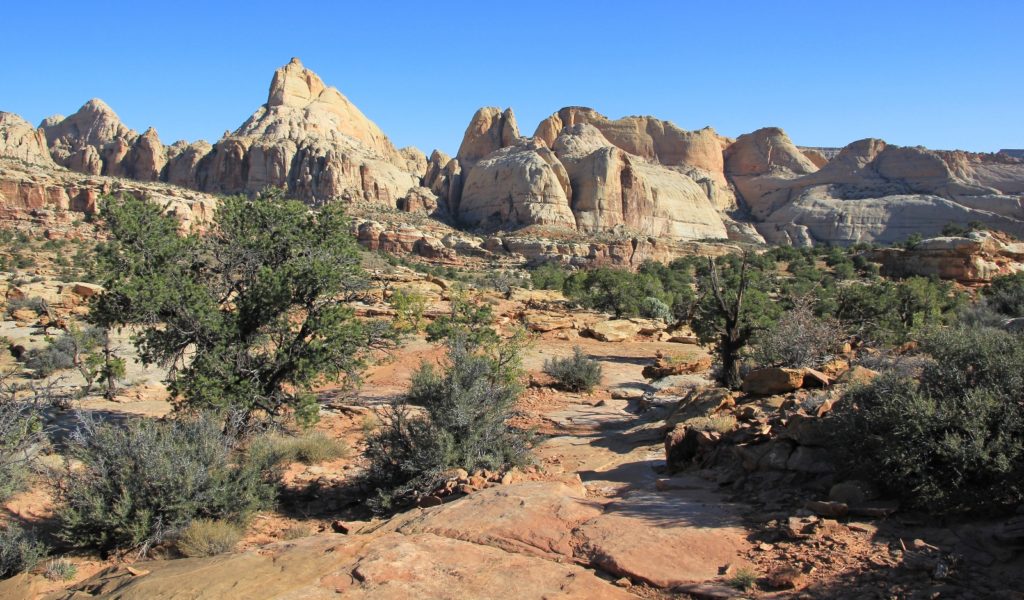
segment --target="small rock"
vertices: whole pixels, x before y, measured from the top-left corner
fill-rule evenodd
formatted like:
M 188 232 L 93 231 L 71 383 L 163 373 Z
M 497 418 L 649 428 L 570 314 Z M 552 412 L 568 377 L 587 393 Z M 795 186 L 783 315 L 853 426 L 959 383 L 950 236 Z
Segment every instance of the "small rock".
M 618 587 L 627 588 L 632 586 L 631 580 L 627 577 L 622 577 L 613 583 Z
M 349 534 L 351 531 L 351 527 L 346 523 L 340 520 L 336 520 L 332 522 L 331 527 L 334 532 L 344 534 Z
M 820 516 L 836 518 L 848 515 L 848 505 L 840 502 L 809 501 L 804 504 L 807 509 L 812 511 Z
M 832 486 L 829 492 L 829 499 L 836 502 L 840 502 L 850 505 L 858 505 L 870 500 L 875 500 L 878 496 L 878 492 L 877 488 L 869 483 L 858 480 L 848 480 L 836 484 Z

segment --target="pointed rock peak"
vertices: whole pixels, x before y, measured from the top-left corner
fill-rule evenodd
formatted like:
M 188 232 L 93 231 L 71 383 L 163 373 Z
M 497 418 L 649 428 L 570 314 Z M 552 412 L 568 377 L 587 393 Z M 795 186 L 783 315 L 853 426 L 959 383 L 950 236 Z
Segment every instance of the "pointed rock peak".
M 317 99 L 327 87 L 316 73 L 304 67 L 299 58 L 292 58 L 288 64 L 276 70 L 271 83 L 267 104 L 269 106 L 304 106 Z
M 78 113 L 107 114 L 116 116 L 116 114 L 111 107 L 102 100 L 98 98 L 92 98 L 79 109 Z
M 758 175 L 778 171 L 799 175 L 813 173 L 819 169 L 793 143 L 789 137 L 782 129 L 775 127 L 766 127 L 741 136 L 725 150 L 725 171 L 732 175 Z
M 461 163 L 473 163 L 502 148 L 516 144 L 520 138 L 519 130 L 513 111 L 509 108 L 503 111 L 496 107 L 483 107 L 476 112 L 465 132 L 464 137 L 457 155 Z

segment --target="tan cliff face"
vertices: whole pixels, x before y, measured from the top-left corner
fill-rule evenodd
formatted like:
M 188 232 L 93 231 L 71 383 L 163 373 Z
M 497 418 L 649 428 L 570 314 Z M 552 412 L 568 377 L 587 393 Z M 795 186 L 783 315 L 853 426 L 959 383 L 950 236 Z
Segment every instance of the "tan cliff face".
M 797 147 L 781 128 L 764 128 L 732 140 L 707 127 L 693 132 L 648 115 L 611 119 L 588 107 L 565 107 L 541 121 L 530 138 L 522 136 L 512 108 L 483 107 L 471 118 L 455 157 L 436 150 L 428 157 L 415 148 L 397 149 L 384 132 L 343 95 L 295 58 L 273 74 L 265 103 L 240 126 L 214 143 L 181 141 L 165 146 L 152 127 L 141 134 L 125 126 L 109 106 L 94 98 L 69 117 L 52 116 L 35 128 L 15 115 L 0 112 L 0 156 L 47 168 L 178 186 L 209 193 L 254 194 L 272 185 L 314 206 L 339 200 L 423 213 L 467 229 L 505 231 L 542 227 L 581 236 L 609 233 L 620 238 L 651 236 L 676 240 L 723 239 L 803 245 L 823 243 L 898 242 L 913 233 L 936 236 L 949 223 L 977 222 L 1017 235 L 1024 235 L 1024 161 L 1008 156 L 892 146 L 879 139 L 862 139 L 840 150 Z
M 283 187 L 291 194 L 314 205 L 335 200 L 378 202 L 392 206 L 419 184 L 428 162 L 417 149 L 397 150 L 385 134 L 341 93 L 327 84 L 295 58 L 274 73 L 266 103 L 237 129 L 214 144 L 178 142 L 170 146 L 163 145 L 152 127 L 141 135 L 125 126 L 111 108 L 100 100 L 91 100 L 70 117 L 50 117 L 40 126 L 51 156 L 57 164 L 86 175 L 101 175 L 167 183 L 213 193 L 256 193 L 268 186 Z M 3 154 L 14 157 L 21 151 L 11 150 Z

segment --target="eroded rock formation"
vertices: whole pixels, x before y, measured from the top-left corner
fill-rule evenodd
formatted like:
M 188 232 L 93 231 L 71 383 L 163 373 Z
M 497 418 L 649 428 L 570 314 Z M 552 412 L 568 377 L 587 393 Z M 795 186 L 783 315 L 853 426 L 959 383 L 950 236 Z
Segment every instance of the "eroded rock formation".
M 274 73 L 266 103 L 239 127 L 214 143 L 180 141 L 166 147 L 152 127 L 141 134 L 125 126 L 103 101 L 93 99 L 69 117 L 50 116 L 36 129 L 15 115 L 0 112 L 0 156 L 48 168 L 64 167 L 87 175 L 121 177 L 144 182 L 161 182 L 211 193 L 256 193 L 272 185 L 315 206 L 334 201 L 363 202 L 427 215 L 481 232 L 512 231 L 549 236 L 605 234 L 638 245 L 646 238 L 681 240 L 715 239 L 807 245 L 819 243 L 898 242 L 915 233 L 935 237 L 947 224 L 975 222 L 1019 236 L 1024 234 L 1024 161 L 1009 154 L 980 154 L 893 146 L 876 139 L 859 140 L 842 149 L 797 147 L 780 128 L 764 128 L 732 140 L 708 128 L 688 132 L 669 122 L 645 115 L 612 120 L 587 107 L 565 107 L 540 122 L 532 138 L 522 136 L 512 109 L 482 108 L 471 119 L 455 157 L 435 149 L 428 157 L 415 148 L 396 149 L 388 137 L 338 90 L 327 85 L 296 58 Z

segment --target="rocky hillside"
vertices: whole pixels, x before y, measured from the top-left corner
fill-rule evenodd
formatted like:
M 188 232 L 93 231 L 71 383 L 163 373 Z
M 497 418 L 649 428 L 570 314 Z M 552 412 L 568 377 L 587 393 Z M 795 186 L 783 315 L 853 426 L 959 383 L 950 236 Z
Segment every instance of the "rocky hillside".
M 84 186 L 63 172 L 165 184 L 211 194 L 254 193 L 273 185 L 313 205 L 338 200 L 426 214 L 446 224 L 485 233 L 518 231 L 548 239 L 585 238 L 604 233 L 635 244 L 654 237 L 667 241 L 722 239 L 802 245 L 902 241 L 912 234 L 937 235 L 948 223 L 977 223 L 1018 236 L 1024 235 L 1024 160 L 1006 154 L 977 154 L 893 146 L 876 139 L 859 140 L 842 149 L 797 147 L 781 129 L 766 128 L 730 140 L 709 128 L 689 132 L 655 117 L 626 117 L 614 121 L 587 107 L 565 107 L 542 121 L 530 137 L 522 136 L 512 109 L 482 108 L 472 118 L 455 158 L 435 149 L 429 158 L 415 148 L 396 149 L 388 137 L 338 90 L 328 86 L 296 58 L 274 73 L 267 99 L 242 125 L 212 145 L 204 141 L 164 144 L 152 127 L 141 134 L 126 127 L 106 104 L 95 98 L 69 117 L 50 116 L 36 129 L 16 115 L 0 112 L 0 143 L 2 202 L 8 212 L 33 204 L 90 211 L 95 199 L 80 198 L 83 189 L 111 188 L 110 184 Z M 53 172 L 44 201 L 26 201 L 25 169 Z M 165 191 L 158 195 L 189 196 Z

